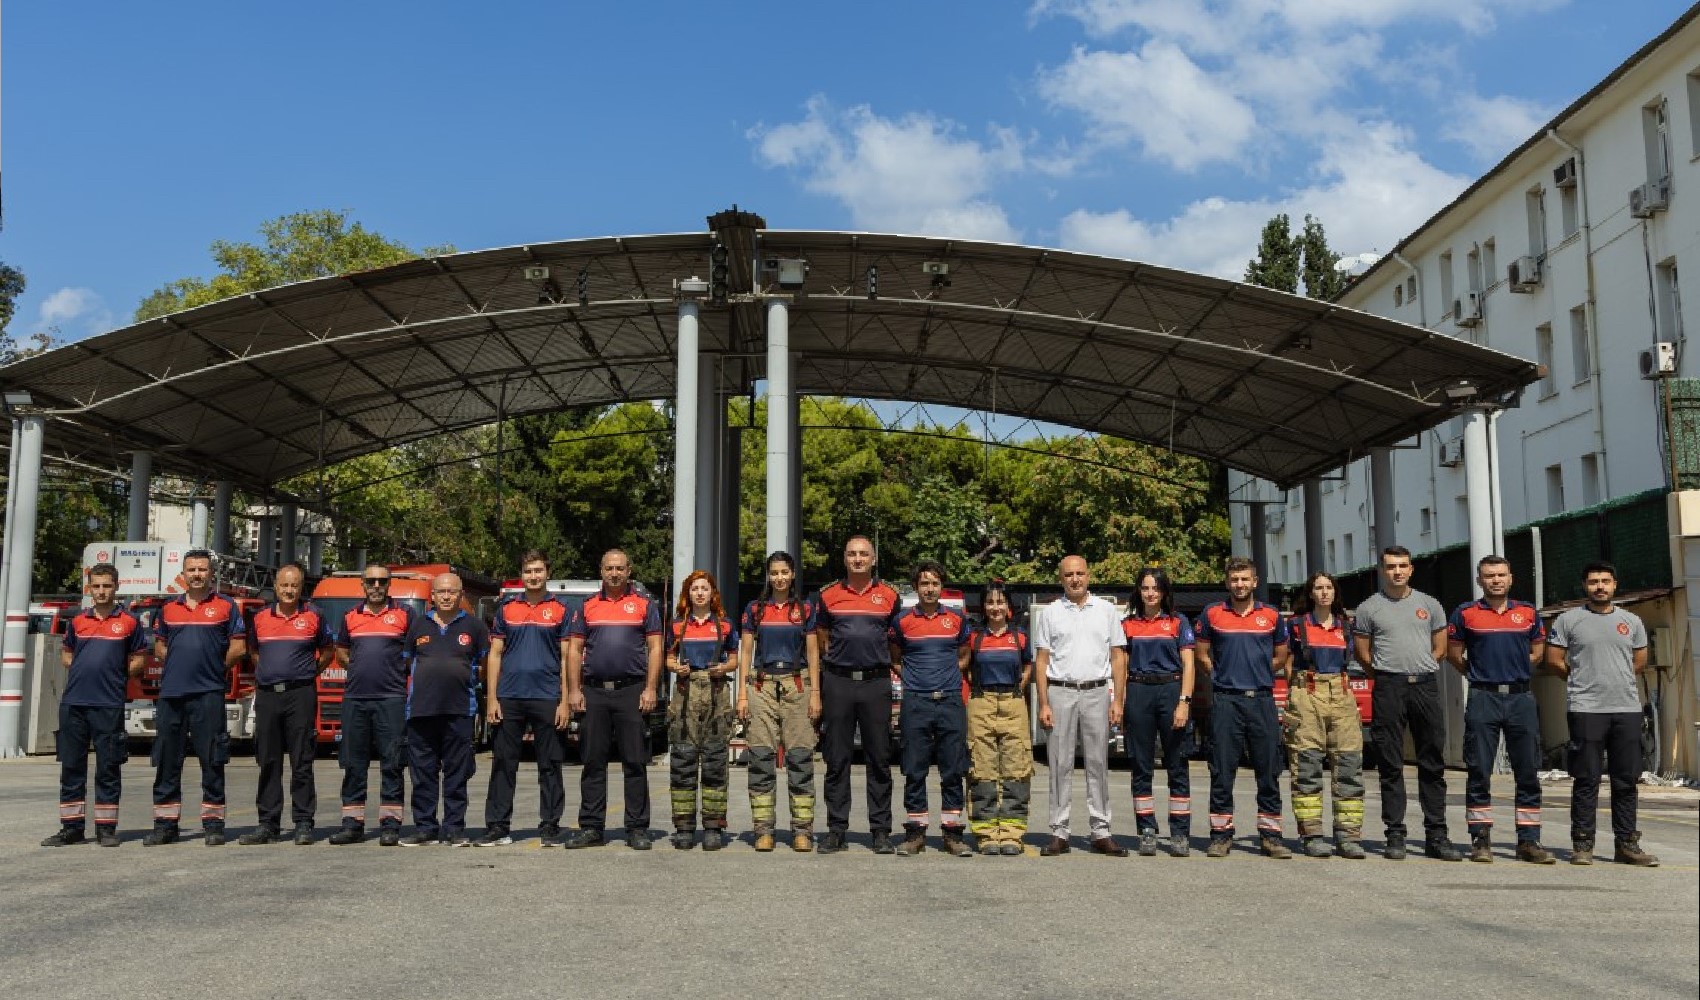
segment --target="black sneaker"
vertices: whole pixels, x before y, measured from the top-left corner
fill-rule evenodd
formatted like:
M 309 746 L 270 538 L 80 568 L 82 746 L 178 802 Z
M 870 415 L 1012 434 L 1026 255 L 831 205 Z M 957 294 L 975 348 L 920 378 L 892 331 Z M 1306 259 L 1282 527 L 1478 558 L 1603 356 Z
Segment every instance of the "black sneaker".
M 505 828 L 491 828 L 473 842 L 475 846 L 484 847 L 505 846 L 513 844 L 513 839 L 509 831 Z
M 435 834 L 429 835 L 418 832 L 399 839 L 399 845 L 405 847 L 419 847 L 432 845 L 438 842 Z
M 1408 854 L 1405 835 L 1401 834 L 1389 833 L 1386 837 L 1384 848 L 1384 857 L 1389 860 L 1405 860 Z
M 205 829 L 203 833 L 203 844 L 206 846 L 223 846 L 226 842 L 226 834 L 223 827 L 213 829 Z
M 831 854 L 844 851 L 847 845 L 845 834 L 840 832 L 828 832 L 817 845 L 816 854 Z
M 180 828 L 176 826 L 155 826 L 146 836 L 143 841 L 144 846 L 157 846 L 177 842 L 180 836 Z
M 540 824 L 539 831 L 540 847 L 558 847 L 561 843 L 561 832 L 557 823 Z
M 294 830 L 293 841 L 296 846 L 308 846 L 314 843 L 313 826 L 309 823 L 298 823 Z
M 238 839 L 238 844 L 242 846 L 253 846 L 277 843 L 280 834 L 279 830 L 266 826 L 261 826 L 248 833 L 241 835 Z
M 389 828 L 385 828 L 380 833 L 378 842 L 380 847 L 391 847 L 398 846 L 402 839 L 399 829 Z
M 627 832 L 627 841 L 629 848 L 634 850 L 649 851 L 652 846 L 652 837 L 650 831 L 646 829 L 632 829 Z
M 568 849 L 581 849 L 605 845 L 604 833 L 601 829 L 587 828 L 579 828 L 567 832 L 563 840 L 563 848 Z
M 872 832 L 871 843 L 873 853 L 883 855 L 892 855 L 897 850 L 891 841 L 889 834 L 883 831 Z
M 475 841 L 470 837 L 462 833 L 455 833 L 442 835 L 441 842 L 444 846 L 451 847 L 469 847 L 474 845 Z
M 1424 852 L 1426 857 L 1449 862 L 1461 862 L 1464 858 L 1463 853 L 1451 843 L 1447 837 L 1441 836 L 1431 836 L 1426 840 Z
M 115 827 L 97 827 L 97 841 L 100 847 L 115 847 L 119 846 L 121 842 L 116 833 Z
M 339 846 L 355 844 L 365 841 L 365 832 L 363 827 L 345 827 L 327 838 L 328 843 Z
M 45 847 L 64 847 L 84 843 L 86 839 L 85 830 L 79 827 L 62 827 L 58 832 L 42 840 L 40 846 Z

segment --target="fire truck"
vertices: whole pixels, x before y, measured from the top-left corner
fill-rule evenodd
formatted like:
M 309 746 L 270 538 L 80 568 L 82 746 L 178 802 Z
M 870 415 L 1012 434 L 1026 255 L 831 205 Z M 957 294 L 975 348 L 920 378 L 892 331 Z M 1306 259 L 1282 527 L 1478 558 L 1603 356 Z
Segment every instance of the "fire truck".
M 140 620 L 147 643 L 143 673 L 128 680 L 125 722 L 127 734 L 132 738 L 151 739 L 154 735 L 154 703 L 157 698 L 163 666 L 154 655 L 153 643 L 160 607 L 187 589 L 181 573 L 182 556 L 190 546 L 174 543 L 111 541 L 96 541 L 84 547 L 85 606 L 87 571 L 98 563 L 111 563 L 119 570 L 118 600 Z M 215 554 L 213 560 L 213 590 L 235 601 L 246 619 L 265 604 L 261 594 L 270 588 L 270 572 L 244 560 Z M 252 658 L 248 657 L 231 669 L 226 694 L 226 723 L 231 739 L 246 739 L 252 736 L 254 688 Z
M 456 573 L 463 582 L 462 609 L 489 619 L 497 593 L 497 584 L 493 580 L 449 564 L 388 565 L 391 576 L 389 595 L 391 602 L 422 616 L 430 611 L 430 587 L 433 577 L 445 573 Z M 365 599 L 361 570 L 335 572 L 319 580 L 312 589 L 309 601 L 324 617 L 333 633 L 339 628 L 345 614 L 360 605 Z M 316 722 L 317 739 L 322 743 L 333 743 L 341 740 L 341 717 L 347 670 L 339 665 L 332 665 L 319 674 L 317 684 L 318 715 Z M 481 709 L 475 718 L 474 747 L 482 747 L 488 742 L 484 714 Z

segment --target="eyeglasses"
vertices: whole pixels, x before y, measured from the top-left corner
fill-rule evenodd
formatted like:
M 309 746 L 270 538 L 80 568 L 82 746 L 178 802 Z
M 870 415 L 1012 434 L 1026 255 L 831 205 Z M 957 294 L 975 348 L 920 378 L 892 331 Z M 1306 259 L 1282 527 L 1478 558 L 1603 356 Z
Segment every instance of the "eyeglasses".
M 363 578 L 363 583 L 370 585 L 387 585 L 391 583 L 391 578 L 369 578 Z

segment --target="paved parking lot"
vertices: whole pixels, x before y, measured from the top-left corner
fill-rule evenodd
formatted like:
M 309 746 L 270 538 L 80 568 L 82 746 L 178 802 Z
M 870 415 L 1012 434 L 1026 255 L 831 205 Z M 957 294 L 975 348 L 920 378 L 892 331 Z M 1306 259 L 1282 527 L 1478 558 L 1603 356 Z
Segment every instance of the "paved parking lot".
M 894 996 L 1085 997 L 1157 992 L 1166 998 L 1277 997 L 1695 997 L 1699 895 L 1696 793 L 1649 790 L 1642 804 L 1643 843 L 1665 860 L 1661 869 L 1534 867 L 1510 859 L 1508 821 L 1494 866 L 1379 858 L 1379 803 L 1370 791 L 1370 860 L 1267 860 L 1252 852 L 1250 792 L 1240 790 L 1240 849 L 1227 860 L 1088 856 L 954 859 L 934 850 L 914 859 L 875 856 L 867 850 L 858 777 L 853 849 L 835 857 L 753 852 L 746 837 L 719 854 L 607 847 L 581 852 L 540 849 L 527 820 L 535 816 L 535 781 L 522 768 L 515 846 L 491 849 L 266 846 L 207 848 L 197 840 L 144 849 L 151 772 L 142 757 L 127 766 L 121 849 L 36 847 L 55 828 L 57 768 L 50 759 L 0 761 L 0 991 L 8 998 L 85 996 L 258 998 L 367 996 L 566 997 Z M 232 834 L 253 827 L 254 765 L 241 757 L 229 767 Z M 1568 785 L 1549 786 L 1545 843 L 1567 848 Z M 339 771 L 319 763 L 321 833 L 335 825 Z M 1124 772 L 1114 772 L 1117 835 L 1131 844 L 1132 812 Z M 656 829 L 667 828 L 665 767 L 650 770 Z M 733 769 L 733 828 L 748 831 L 743 769 Z M 1462 774 L 1451 775 L 1454 838 L 1462 839 Z M 479 824 L 488 757 L 481 757 L 470 820 Z M 578 767 L 568 766 L 568 822 L 576 815 Z M 1035 816 L 1045 816 L 1043 769 L 1035 783 Z M 1084 829 L 1083 781 L 1076 779 L 1077 834 Z M 1203 766 L 1194 766 L 1195 796 L 1202 806 Z M 619 816 L 618 780 L 611 781 L 610 815 Z

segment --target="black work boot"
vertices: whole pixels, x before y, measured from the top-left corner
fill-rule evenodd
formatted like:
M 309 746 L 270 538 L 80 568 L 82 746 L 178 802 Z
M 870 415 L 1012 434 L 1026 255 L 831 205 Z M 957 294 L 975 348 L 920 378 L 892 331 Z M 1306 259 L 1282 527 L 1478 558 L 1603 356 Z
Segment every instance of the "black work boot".
M 87 840 L 84 828 L 64 826 L 56 833 L 40 841 L 42 847 L 64 847 L 83 843 Z

